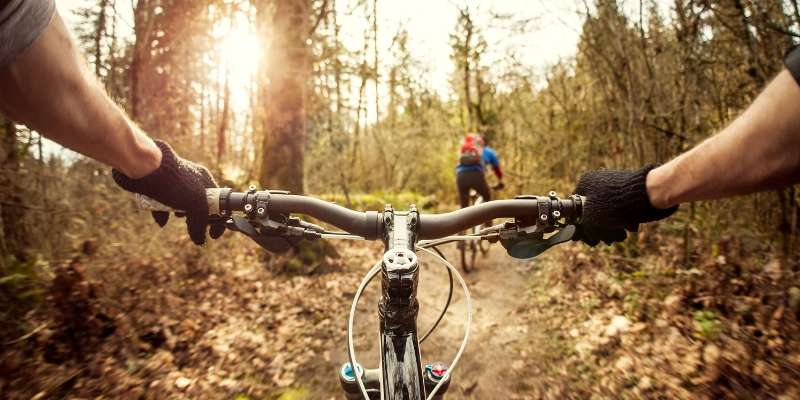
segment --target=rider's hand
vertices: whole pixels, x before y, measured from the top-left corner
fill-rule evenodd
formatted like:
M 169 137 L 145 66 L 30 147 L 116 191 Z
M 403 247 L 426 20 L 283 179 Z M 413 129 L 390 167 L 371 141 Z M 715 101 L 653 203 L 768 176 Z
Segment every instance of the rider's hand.
M 205 192 L 206 188 L 218 187 L 216 183 L 208 170 L 202 166 L 180 158 L 168 144 L 159 140 L 154 140 L 162 153 L 162 160 L 160 166 L 154 171 L 148 175 L 138 179 L 132 179 L 116 169 L 112 171 L 115 182 L 125 190 L 145 195 L 172 208 L 185 211 L 189 236 L 194 243 L 200 245 L 205 242 L 205 235 L 209 217 L 209 211 Z M 169 212 L 152 212 L 153 217 L 158 224 L 163 227 L 168 220 Z M 212 225 L 209 233 L 211 237 L 216 239 L 224 233 L 225 227 L 221 225 Z
M 503 181 L 499 181 L 496 185 L 491 188 L 494 190 L 501 190 L 505 188 L 505 185 Z
M 659 220 L 670 216 L 677 210 L 677 206 L 667 209 L 657 209 L 651 203 L 646 190 L 646 178 L 649 171 L 653 169 L 656 165 L 649 165 L 635 171 L 621 170 L 600 170 L 587 172 L 580 179 L 575 189 L 574 193 L 584 196 L 586 200 L 581 221 L 574 236 L 574 240 L 581 240 L 593 247 L 602 241 L 608 244 L 625 240 L 627 235 L 626 231 L 638 231 L 638 224 Z

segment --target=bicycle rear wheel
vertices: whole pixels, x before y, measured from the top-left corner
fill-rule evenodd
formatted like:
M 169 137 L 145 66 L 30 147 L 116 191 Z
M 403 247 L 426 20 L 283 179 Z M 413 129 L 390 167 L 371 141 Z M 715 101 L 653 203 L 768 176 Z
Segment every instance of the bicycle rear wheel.
M 488 243 L 479 240 L 475 241 L 460 242 L 459 246 L 461 257 L 462 268 L 465 273 L 469 273 L 475 269 L 477 257 L 479 253 L 484 256 L 489 252 Z M 483 198 L 477 195 L 477 193 L 473 190 L 470 194 L 470 205 L 475 205 L 483 203 Z M 480 225 L 472 228 L 469 232 L 475 235 L 479 234 L 483 226 L 484 225 Z
M 483 257 L 485 257 L 488 253 L 490 249 L 491 243 L 481 240 L 482 241 L 478 241 L 476 246 L 480 252 Z
M 475 264 L 478 252 L 478 246 L 475 241 L 470 241 L 466 242 L 460 242 L 459 245 L 461 260 L 462 269 L 465 273 L 469 273 L 475 268 Z

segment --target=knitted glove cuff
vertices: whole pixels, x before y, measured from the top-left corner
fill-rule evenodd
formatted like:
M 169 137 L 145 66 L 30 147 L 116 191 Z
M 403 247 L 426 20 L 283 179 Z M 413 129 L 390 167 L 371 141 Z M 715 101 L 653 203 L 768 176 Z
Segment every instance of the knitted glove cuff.
M 628 227 L 641 223 L 659 220 L 667 217 L 677 210 L 677 206 L 667 209 L 659 209 L 653 206 L 648 196 L 646 188 L 646 176 L 657 165 L 648 165 L 636 171 L 599 170 L 586 173 L 580 180 L 576 188 L 576 193 L 587 196 L 587 203 L 584 209 L 583 222 L 607 227 Z

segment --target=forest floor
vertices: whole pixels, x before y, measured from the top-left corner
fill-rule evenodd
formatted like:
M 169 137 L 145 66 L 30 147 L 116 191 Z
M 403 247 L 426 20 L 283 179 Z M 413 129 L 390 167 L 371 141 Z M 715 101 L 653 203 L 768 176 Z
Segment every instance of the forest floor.
M 522 345 L 531 346 L 531 338 L 537 338 L 537 332 L 531 332 L 523 316 L 527 308 L 524 299 L 528 297 L 532 263 L 513 262 L 498 245 L 493 247 L 489 254 L 478 262 L 478 269 L 463 276 L 470 290 L 473 306 L 472 324 L 467 348 L 456 370 L 448 392 L 448 398 L 482 399 L 501 398 L 509 399 L 520 398 L 521 380 L 526 379 L 524 368 L 526 358 L 531 357 L 534 351 L 521 349 Z M 421 347 L 424 363 L 441 361 L 450 364 L 464 336 L 466 321 L 466 304 L 458 281 L 454 285 L 453 298 L 445 318 Z M 438 266 L 432 258 L 420 253 L 424 268 L 421 272 L 419 288 L 420 313 L 418 323 L 421 336 L 438 316 L 448 297 L 448 280 L 446 271 Z M 357 322 L 357 352 L 364 365 L 373 366 L 378 364 L 377 319 L 375 311 L 379 294 L 377 281 L 362 301 Z M 332 363 L 321 364 L 320 373 L 327 371 L 331 378 L 319 380 L 317 395 L 335 393 L 339 383 L 329 371 L 336 370 L 346 359 L 345 347 L 341 345 Z M 459 259 L 454 246 L 441 246 L 447 258 L 457 266 Z M 366 273 L 369 265 L 364 265 L 361 273 Z
M 174 231 L 159 236 L 172 253 L 100 265 L 90 257 L 57 268 L 45 302 L 22 321 L 28 334 L 4 339 L 0 351 L 0 393 L 8 399 L 85 398 L 158 399 L 162 398 L 267 399 L 342 399 L 336 373 L 345 359 L 346 318 L 357 284 L 381 252 L 378 244 L 340 243 L 321 260 L 306 266 L 277 256 L 265 264 L 261 250 L 233 235 L 198 251 Z M 466 279 L 472 294 L 474 316 L 468 348 L 454 375 L 448 399 L 667 398 L 800 398 L 800 348 L 797 335 L 800 300 L 796 268 L 773 261 L 751 267 L 721 257 L 696 269 L 678 270 L 668 265 L 671 252 L 650 248 L 651 258 L 631 259 L 572 243 L 551 250 L 532 262 L 512 261 L 498 245 Z M 464 301 L 456 284 L 453 302 L 443 323 L 421 347 L 424 360 L 450 362 L 458 347 L 464 330 Z M 420 330 L 424 331 L 437 315 L 447 296 L 446 272 L 422 254 Z M 377 284 L 373 284 L 360 303 L 356 337 L 359 360 L 368 367 L 377 364 Z M 443 247 L 452 261 L 457 261 L 454 249 Z

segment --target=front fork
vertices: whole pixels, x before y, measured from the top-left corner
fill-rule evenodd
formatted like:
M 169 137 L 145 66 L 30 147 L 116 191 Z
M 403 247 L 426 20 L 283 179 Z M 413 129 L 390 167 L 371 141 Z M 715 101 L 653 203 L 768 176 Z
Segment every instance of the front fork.
M 340 370 L 340 380 L 348 399 L 362 399 L 354 373 L 364 377 L 364 382 L 371 399 L 380 399 L 382 392 L 384 400 L 407 399 L 424 399 L 443 378 L 447 369 L 443 363 L 430 364 L 422 368 L 417 331 L 417 319 L 418 311 L 417 290 L 419 267 L 415 251 L 419 226 L 419 215 L 415 206 L 411 206 L 409 212 L 395 212 L 388 204 L 383 214 L 385 252 L 382 260 L 381 275 L 382 296 L 379 303 L 381 364 L 379 370 L 361 370 L 360 365 L 353 369 L 348 362 Z M 450 382 L 449 377 L 437 394 L 436 399 L 442 399 Z

